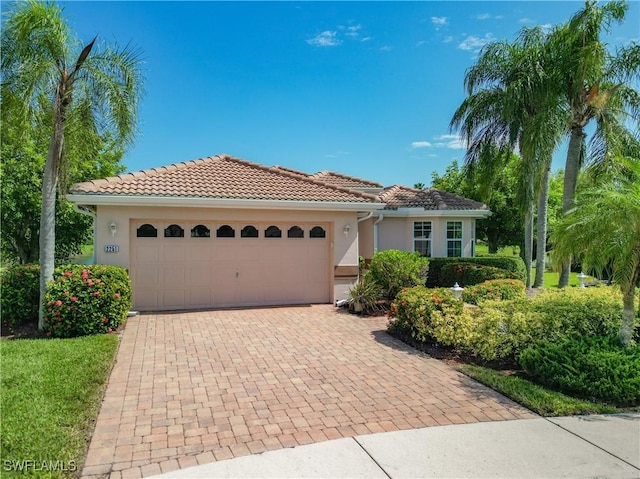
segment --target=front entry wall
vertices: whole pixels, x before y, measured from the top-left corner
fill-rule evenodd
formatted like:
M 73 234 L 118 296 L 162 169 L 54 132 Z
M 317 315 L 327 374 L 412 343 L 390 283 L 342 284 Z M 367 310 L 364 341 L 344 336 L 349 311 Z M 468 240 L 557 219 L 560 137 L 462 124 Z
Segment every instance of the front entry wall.
M 331 301 L 331 293 L 329 224 L 300 224 L 264 222 L 200 222 L 173 220 L 133 220 L 131 224 L 131 273 L 136 308 L 147 310 L 308 303 L 326 303 Z M 149 224 L 157 229 L 157 237 L 138 237 L 149 229 Z M 171 237 L 180 227 L 184 233 L 184 237 Z M 196 236 L 208 232 L 209 236 Z

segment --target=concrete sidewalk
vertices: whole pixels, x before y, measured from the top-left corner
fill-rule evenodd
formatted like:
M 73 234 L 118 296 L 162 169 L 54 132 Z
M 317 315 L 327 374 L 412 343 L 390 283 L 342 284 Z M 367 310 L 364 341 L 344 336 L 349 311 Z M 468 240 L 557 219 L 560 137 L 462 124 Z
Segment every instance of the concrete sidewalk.
M 205 464 L 152 477 L 159 479 L 180 478 L 234 478 L 239 477 L 268 478 L 272 477 L 381 478 L 441 478 L 445 477 L 466 478 L 506 477 L 532 478 L 640 478 L 640 414 L 621 414 L 555 418 L 545 418 L 439 426 L 358 436 L 268 452 Z

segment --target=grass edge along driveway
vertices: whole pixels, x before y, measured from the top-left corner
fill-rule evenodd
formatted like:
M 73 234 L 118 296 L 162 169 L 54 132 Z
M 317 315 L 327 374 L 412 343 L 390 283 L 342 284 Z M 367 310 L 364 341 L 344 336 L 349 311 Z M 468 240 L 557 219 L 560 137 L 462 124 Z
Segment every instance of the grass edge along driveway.
M 1 425 L 0 472 L 1 477 L 35 476 L 44 475 L 54 478 L 77 476 L 82 467 L 96 418 L 98 414 L 105 387 L 118 347 L 118 337 L 114 335 L 99 335 L 68 339 L 28 339 L 0 341 L 1 376 L 0 399 L 2 420 Z

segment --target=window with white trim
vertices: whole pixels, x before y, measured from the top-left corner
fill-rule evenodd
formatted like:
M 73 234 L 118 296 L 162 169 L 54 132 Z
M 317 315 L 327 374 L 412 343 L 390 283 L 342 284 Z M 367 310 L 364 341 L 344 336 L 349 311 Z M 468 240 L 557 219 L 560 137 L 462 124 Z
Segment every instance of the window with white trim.
M 413 230 L 414 252 L 418 252 L 422 256 L 431 257 L 431 246 L 432 224 L 430 221 L 417 221 L 413 223 Z
M 447 257 L 462 257 L 462 221 L 447 221 Z

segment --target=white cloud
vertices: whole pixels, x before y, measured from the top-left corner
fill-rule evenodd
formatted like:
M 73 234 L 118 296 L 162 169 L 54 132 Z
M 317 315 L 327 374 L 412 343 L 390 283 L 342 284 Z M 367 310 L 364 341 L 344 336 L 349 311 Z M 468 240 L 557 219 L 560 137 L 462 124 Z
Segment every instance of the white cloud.
M 530 24 L 535 23 L 535 21 L 529 18 L 524 17 L 524 18 L 519 19 L 518 22 L 524 24 Z
M 454 40 L 453 36 L 448 36 L 443 39 L 443 43 L 450 43 Z
M 423 148 L 431 147 L 432 145 L 430 142 L 426 141 L 413 141 L 411 145 L 412 149 Z
M 362 42 L 366 42 L 371 40 L 373 38 L 371 37 L 364 37 L 359 40 Z
M 466 147 L 463 142 L 460 136 L 456 134 L 447 134 L 441 135 L 434 139 L 439 141 L 433 145 L 438 148 L 457 149 L 465 149 Z
M 380 51 L 391 51 L 392 49 L 392 47 L 388 45 L 385 45 L 380 48 Z
M 495 40 L 495 38 L 492 33 L 488 33 L 483 37 L 479 37 L 471 35 L 464 39 L 458 46 L 458 48 L 463 50 L 477 52 L 483 47 L 487 44 Z
M 322 32 L 314 37 L 305 41 L 312 46 L 324 47 L 333 46 L 337 46 L 343 42 L 337 38 L 337 31 L 327 31 Z
M 422 41 L 418 41 L 416 44 L 416 47 L 418 47 L 423 45 L 427 42 L 424 40 L 420 40 Z
M 431 17 L 431 22 L 438 27 L 444 26 L 448 24 L 448 18 L 446 17 L 437 17 L 433 16 L 435 17 Z
M 346 27 L 346 31 L 345 35 L 349 36 L 350 37 L 356 37 L 359 35 L 358 31 L 362 28 L 360 24 L 357 25 Z
M 501 15 L 497 15 L 495 16 L 488 13 L 483 13 L 485 14 L 480 14 L 476 16 L 476 19 L 479 20 L 489 20 L 491 19 L 500 20 L 504 18 L 505 17 Z

